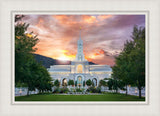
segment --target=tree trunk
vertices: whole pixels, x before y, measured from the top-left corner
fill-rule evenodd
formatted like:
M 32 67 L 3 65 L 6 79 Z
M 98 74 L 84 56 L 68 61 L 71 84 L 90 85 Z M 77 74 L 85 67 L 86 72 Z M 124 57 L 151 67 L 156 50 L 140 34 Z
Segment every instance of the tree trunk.
M 118 89 L 116 89 L 116 93 L 118 93 Z
M 141 88 L 139 88 L 139 98 L 141 98 Z
M 126 97 L 128 95 L 128 91 L 127 86 L 126 84 Z
M 27 95 L 28 97 L 29 95 L 29 88 L 28 86 Z

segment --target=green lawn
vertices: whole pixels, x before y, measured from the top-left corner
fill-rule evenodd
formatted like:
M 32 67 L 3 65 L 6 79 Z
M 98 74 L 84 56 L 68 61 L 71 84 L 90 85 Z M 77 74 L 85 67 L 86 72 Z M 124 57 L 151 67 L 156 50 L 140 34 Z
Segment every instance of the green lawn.
M 144 97 L 140 99 L 136 96 L 127 95 L 129 96 L 127 96 L 123 94 L 119 94 L 107 93 L 108 94 L 96 95 L 56 95 L 52 94 L 38 95 L 23 96 L 19 96 L 15 97 L 15 101 L 145 101 L 145 98 Z

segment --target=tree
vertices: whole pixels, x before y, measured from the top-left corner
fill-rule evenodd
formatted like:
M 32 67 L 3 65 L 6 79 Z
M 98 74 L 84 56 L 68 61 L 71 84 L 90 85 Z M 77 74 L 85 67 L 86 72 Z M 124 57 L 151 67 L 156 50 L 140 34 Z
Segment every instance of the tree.
M 85 81 L 83 81 L 83 86 L 85 86 Z
M 106 86 L 106 84 L 107 84 L 105 80 L 100 80 L 99 85 L 100 86 Z
M 112 90 L 113 82 L 112 83 L 112 78 L 109 78 L 107 82 L 107 84 L 109 88 L 109 90 Z
M 73 80 L 69 80 L 68 83 L 68 85 L 72 85 L 73 86 L 74 85 L 74 81 Z
M 54 81 L 54 86 L 59 87 L 60 83 L 58 79 Z
M 28 88 L 27 96 L 28 94 L 29 96 L 29 91 L 35 90 L 37 88 L 42 92 L 46 90 L 51 90 L 51 85 L 52 87 L 51 80 L 52 80 L 48 72 L 41 64 L 36 61 L 32 53 L 36 51 L 35 45 L 37 44 L 38 40 L 37 36 L 32 32 L 27 32 L 27 27 L 28 29 L 29 24 L 18 22 L 20 20 L 25 16 L 21 15 L 16 15 L 15 18 L 15 85 L 17 85 L 19 83 L 24 83 Z
M 107 84 L 109 88 L 109 90 L 116 90 L 116 93 L 118 93 L 118 89 L 120 89 L 124 90 L 125 83 L 124 85 L 123 81 L 117 80 L 114 78 L 110 78 L 107 83 Z
M 38 90 L 43 93 L 45 91 L 51 91 L 52 89 L 53 84 L 52 83 L 52 78 L 50 76 L 48 72 L 43 66 L 38 63 L 36 63 L 38 64 L 34 66 L 36 67 L 32 66 L 33 70 L 32 76 L 33 75 L 34 75 L 35 81 L 35 85 Z
M 141 98 L 141 91 L 145 85 L 145 28 L 140 27 L 139 29 L 137 26 L 135 26 L 132 34 L 132 38 L 134 41 L 134 48 L 130 55 L 129 59 L 130 61 L 130 66 L 134 67 L 133 68 L 131 73 L 130 73 L 132 76 L 134 83 L 133 85 L 137 86 L 137 87 L 139 90 L 139 98 Z
M 129 75 L 131 75 L 127 72 L 131 72 L 130 66 L 129 63 L 129 55 L 133 49 L 133 43 L 131 40 L 130 42 L 128 41 L 127 40 L 124 46 L 123 51 L 118 55 L 120 56 L 116 57 L 116 61 L 114 62 L 116 62 L 115 66 L 112 67 L 113 72 L 112 77 L 115 79 L 112 81 L 119 80 L 123 81 L 124 85 L 125 83 L 126 89 L 126 96 L 128 93 L 127 87 L 130 83 L 131 84 L 133 83 L 132 79 L 133 80 Z
M 92 85 L 91 83 L 92 87 L 95 87 L 95 85 L 92 79 Z
M 137 26 L 135 26 L 132 33 L 132 40 L 126 42 L 122 51 L 118 57 L 116 57 L 116 63 L 114 67 L 112 68 L 113 70 L 113 78 L 115 78 L 119 80 L 123 81 L 126 87 L 126 95 L 127 93 L 127 85 L 131 84 L 133 86 L 137 86 L 139 90 L 139 98 L 141 98 L 141 90 L 145 85 L 145 28 L 140 27 L 139 29 Z
M 77 86 L 77 81 L 75 81 L 75 86 Z
M 32 35 L 32 33 L 26 33 L 27 29 L 29 25 L 30 24 L 26 24 L 18 23 L 15 26 L 15 83 L 26 83 L 28 87 L 28 90 L 27 95 L 29 95 L 29 90 L 35 90 L 34 78 L 32 74 L 30 69 L 32 65 L 35 61 L 32 55 L 32 51 L 33 52 L 37 49 L 33 49 L 33 48 L 36 44 L 38 42 L 38 38 L 37 37 Z
M 29 25 L 24 23 L 25 24 L 20 23 L 15 26 L 15 81 L 18 82 L 24 82 L 30 75 L 30 69 L 29 69 L 33 62 L 34 62 L 34 59 L 32 53 L 33 52 L 37 49 L 33 49 L 33 48 L 36 44 L 38 42 L 38 38 L 36 36 L 32 36 L 32 33 L 26 33 L 26 31 Z
M 20 21 L 24 16 L 25 15 L 15 15 L 15 22 Z
M 86 81 L 87 86 L 91 86 L 92 85 L 92 81 L 90 79 Z

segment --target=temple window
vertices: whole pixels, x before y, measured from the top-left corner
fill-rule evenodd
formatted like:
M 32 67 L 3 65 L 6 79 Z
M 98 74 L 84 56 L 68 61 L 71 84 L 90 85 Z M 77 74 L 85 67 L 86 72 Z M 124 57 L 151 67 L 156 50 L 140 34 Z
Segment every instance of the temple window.
M 77 68 L 77 73 L 83 73 L 83 66 L 82 65 L 78 65 Z

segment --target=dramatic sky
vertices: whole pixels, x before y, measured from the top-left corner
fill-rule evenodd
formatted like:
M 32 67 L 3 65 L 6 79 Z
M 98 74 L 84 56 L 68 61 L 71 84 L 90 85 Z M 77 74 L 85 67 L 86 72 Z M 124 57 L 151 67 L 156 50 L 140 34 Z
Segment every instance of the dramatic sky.
M 75 57 L 77 50 L 77 41 L 79 38 L 80 26 L 81 28 L 81 37 L 83 41 L 84 45 L 84 50 L 85 58 L 95 63 L 99 64 L 103 64 L 114 65 L 114 57 L 118 55 L 121 51 L 123 49 L 124 43 L 126 40 L 130 40 L 134 25 L 143 26 L 144 28 L 145 24 L 145 16 L 143 15 L 26 15 L 23 19 L 23 21 L 30 24 L 28 31 L 29 32 L 33 31 L 34 33 L 38 35 L 39 41 L 37 45 L 36 46 L 37 49 L 36 53 L 42 55 L 63 61 L 64 60 L 73 60 Z

